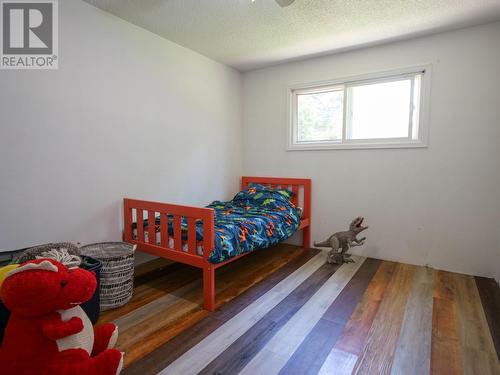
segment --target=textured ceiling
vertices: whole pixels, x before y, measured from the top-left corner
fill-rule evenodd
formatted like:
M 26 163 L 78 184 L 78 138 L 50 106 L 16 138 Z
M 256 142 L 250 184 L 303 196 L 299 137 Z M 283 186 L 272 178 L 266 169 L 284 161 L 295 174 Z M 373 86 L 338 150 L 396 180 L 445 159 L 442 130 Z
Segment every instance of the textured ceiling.
M 213 59 L 241 70 L 248 70 L 288 60 L 343 50 L 368 45 L 472 25 L 500 19 L 500 0 L 297 0 L 289 7 L 281 8 L 272 0 L 183 0 L 85 0 L 85 1 L 190 49 L 197 51 Z

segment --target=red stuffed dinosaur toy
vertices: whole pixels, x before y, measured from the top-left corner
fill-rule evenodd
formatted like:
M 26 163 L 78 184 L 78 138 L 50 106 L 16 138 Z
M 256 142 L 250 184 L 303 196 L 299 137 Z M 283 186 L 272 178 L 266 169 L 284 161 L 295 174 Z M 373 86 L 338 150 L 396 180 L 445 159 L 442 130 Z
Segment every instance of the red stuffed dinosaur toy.
M 86 374 L 99 375 L 114 375 L 120 373 L 123 362 L 123 356 L 121 352 L 113 348 L 119 332 L 114 324 L 108 323 L 94 328 L 80 305 L 91 297 L 96 287 L 96 278 L 91 272 L 78 268 L 68 268 L 59 262 L 49 259 L 40 259 L 27 262 L 7 274 L 1 288 L 2 300 L 11 313 L 0 350 L 0 372 L 4 375 L 31 375 L 35 374 L 48 375 Z

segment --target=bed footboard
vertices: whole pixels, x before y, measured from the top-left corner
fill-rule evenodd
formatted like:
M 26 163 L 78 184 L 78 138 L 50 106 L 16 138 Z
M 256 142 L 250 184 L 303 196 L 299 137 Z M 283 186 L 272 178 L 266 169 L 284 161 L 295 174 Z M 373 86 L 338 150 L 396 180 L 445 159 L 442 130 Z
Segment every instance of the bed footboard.
M 204 299 L 204 308 L 212 312 L 215 307 L 215 266 L 207 260 L 214 247 L 214 209 L 186 206 L 124 198 L 124 241 L 137 245 L 138 250 L 153 255 L 197 267 L 203 269 Z M 196 229 L 197 223 L 201 221 L 203 228 L 203 239 L 200 245 L 197 240 Z M 187 222 L 187 241 L 185 232 L 183 233 L 182 224 L 183 217 Z M 169 232 L 169 225 L 173 230 L 173 237 Z M 143 223 L 147 218 L 147 228 Z

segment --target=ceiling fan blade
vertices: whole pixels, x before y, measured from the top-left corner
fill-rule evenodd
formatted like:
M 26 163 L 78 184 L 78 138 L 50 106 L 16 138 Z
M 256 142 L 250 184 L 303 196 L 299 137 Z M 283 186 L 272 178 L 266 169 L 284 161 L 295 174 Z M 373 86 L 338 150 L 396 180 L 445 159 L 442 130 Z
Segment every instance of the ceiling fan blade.
M 281 7 L 285 7 L 290 5 L 296 0 L 275 0 Z

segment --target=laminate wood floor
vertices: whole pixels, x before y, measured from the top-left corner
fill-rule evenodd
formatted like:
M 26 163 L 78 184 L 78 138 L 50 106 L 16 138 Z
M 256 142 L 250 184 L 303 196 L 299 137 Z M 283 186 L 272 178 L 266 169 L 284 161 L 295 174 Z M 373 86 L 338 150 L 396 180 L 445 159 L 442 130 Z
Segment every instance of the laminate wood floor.
M 500 374 L 500 288 L 493 280 L 369 258 L 353 257 L 356 262 L 337 266 L 325 264 L 325 253 L 289 245 L 280 245 L 273 248 L 256 252 L 218 270 L 216 301 L 218 308 L 213 314 L 202 310 L 201 272 L 191 267 L 157 260 L 140 267 L 137 274 L 134 298 L 127 306 L 101 314 L 101 322 L 115 321 L 121 329 L 117 347 L 126 352 L 124 374 L 287 374 Z

